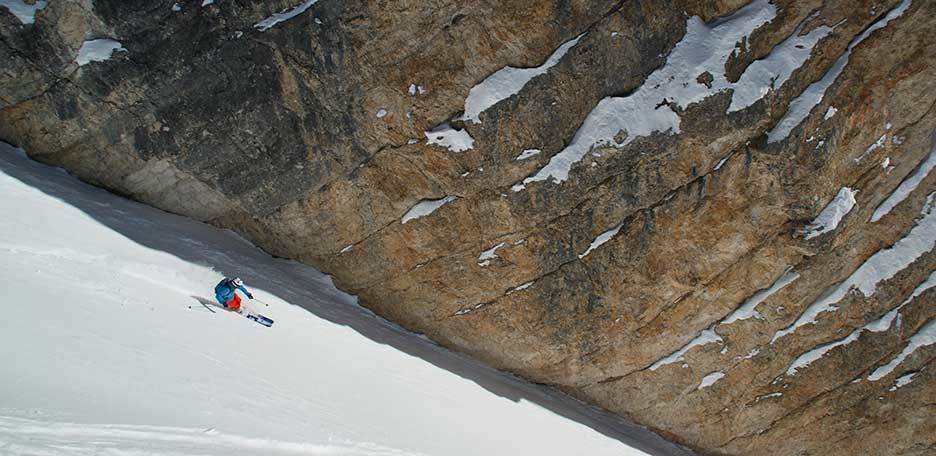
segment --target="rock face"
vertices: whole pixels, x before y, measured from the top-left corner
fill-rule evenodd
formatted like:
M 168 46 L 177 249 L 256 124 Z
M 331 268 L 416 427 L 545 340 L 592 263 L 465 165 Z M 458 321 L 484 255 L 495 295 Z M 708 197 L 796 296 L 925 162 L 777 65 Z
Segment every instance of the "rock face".
M 921 0 L 742 0 L 426 2 L 380 1 L 218 0 L 214 1 L 52 0 L 31 19 L 1 10 L 0 139 L 23 146 L 37 159 L 64 167 L 84 179 L 158 207 L 239 231 L 270 252 L 318 266 L 374 311 L 454 349 L 614 411 L 705 454 L 865 455 L 936 454 L 936 207 L 936 39 L 936 2 Z M 88 54 L 87 40 L 110 39 L 114 49 Z

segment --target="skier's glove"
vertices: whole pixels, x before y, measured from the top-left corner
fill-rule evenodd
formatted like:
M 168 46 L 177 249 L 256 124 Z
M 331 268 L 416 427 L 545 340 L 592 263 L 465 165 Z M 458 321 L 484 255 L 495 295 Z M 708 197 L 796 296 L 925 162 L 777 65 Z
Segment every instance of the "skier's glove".
M 253 295 L 249 293 L 247 293 L 248 298 L 252 300 L 254 299 Z

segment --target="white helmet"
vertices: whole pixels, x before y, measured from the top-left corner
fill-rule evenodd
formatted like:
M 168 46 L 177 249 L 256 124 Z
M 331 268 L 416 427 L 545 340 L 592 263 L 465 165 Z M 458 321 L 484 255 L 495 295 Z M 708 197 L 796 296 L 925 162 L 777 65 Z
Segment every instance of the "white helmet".
M 244 286 L 244 283 L 242 279 L 238 277 L 236 277 L 232 279 L 232 282 L 235 286 L 240 287 Z

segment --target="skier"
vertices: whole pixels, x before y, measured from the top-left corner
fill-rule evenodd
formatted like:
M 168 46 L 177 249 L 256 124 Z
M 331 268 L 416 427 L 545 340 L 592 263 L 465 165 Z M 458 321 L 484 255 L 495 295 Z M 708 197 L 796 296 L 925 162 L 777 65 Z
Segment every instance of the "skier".
M 224 277 L 215 287 L 216 298 L 223 307 L 236 312 L 241 312 L 241 297 L 235 292 L 240 289 L 250 300 L 254 299 L 253 295 L 246 288 L 243 281 L 239 277 L 231 278 Z

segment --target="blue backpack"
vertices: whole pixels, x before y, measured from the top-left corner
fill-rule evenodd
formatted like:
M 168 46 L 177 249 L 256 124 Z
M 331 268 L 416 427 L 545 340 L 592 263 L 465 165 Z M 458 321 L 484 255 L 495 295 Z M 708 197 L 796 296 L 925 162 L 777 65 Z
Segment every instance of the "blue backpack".
M 233 279 L 225 278 L 215 286 L 215 292 L 216 298 L 220 304 L 224 305 L 234 297 L 235 291 L 237 287 L 233 285 L 232 280 Z

